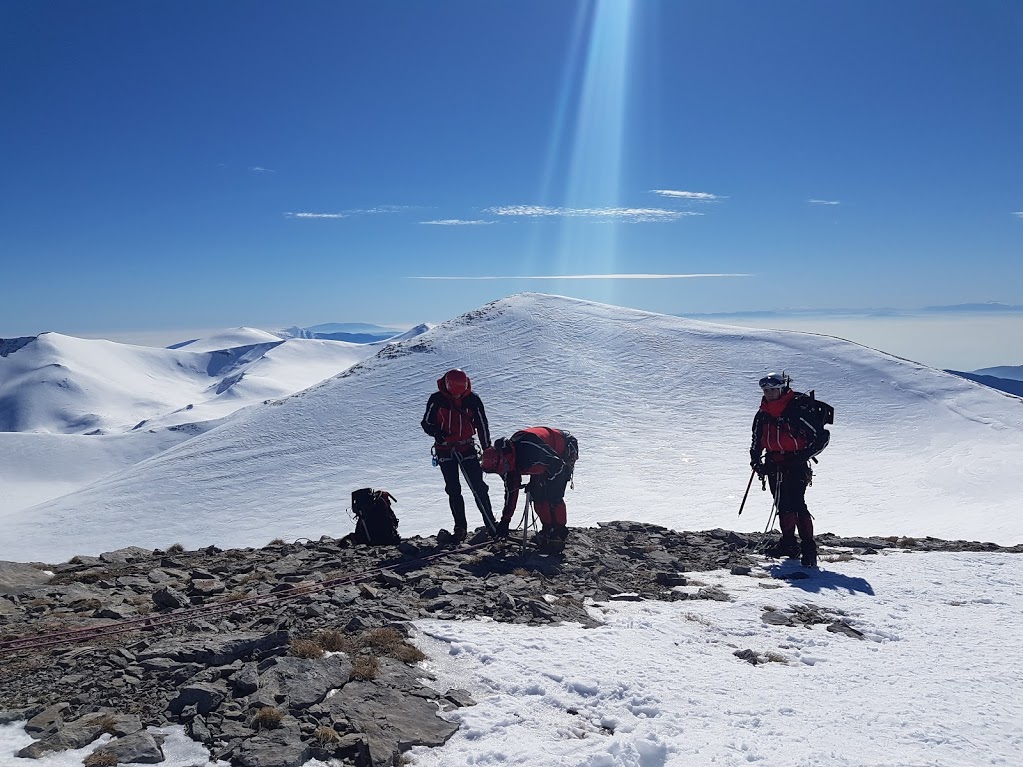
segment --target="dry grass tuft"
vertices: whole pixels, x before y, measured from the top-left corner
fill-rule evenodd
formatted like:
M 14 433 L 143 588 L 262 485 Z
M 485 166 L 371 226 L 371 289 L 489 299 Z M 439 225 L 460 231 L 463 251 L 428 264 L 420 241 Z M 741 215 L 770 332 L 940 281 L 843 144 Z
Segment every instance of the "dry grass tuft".
M 364 656 L 371 658 L 374 664 L 372 672 L 375 676 L 376 658 L 382 656 L 393 658 L 407 664 L 412 664 L 425 660 L 427 656 L 420 650 L 409 642 L 400 630 L 390 627 L 382 627 L 367 630 L 357 635 L 349 634 L 335 630 L 327 630 L 317 633 L 313 640 L 323 650 L 334 652 L 342 651 L 357 663 Z
M 512 574 L 520 577 L 527 577 L 531 575 L 531 571 L 525 568 L 519 567 L 513 569 Z
M 117 718 L 110 714 L 104 714 L 91 721 L 93 724 L 99 727 L 101 732 L 113 734 L 117 726 Z
M 362 654 L 355 658 L 351 674 L 351 677 L 359 681 L 369 681 L 377 677 L 379 666 L 378 660 L 374 655 Z
M 110 752 L 94 752 L 85 757 L 82 763 L 85 767 L 116 767 L 118 760 L 116 756 Z
M 253 716 L 252 725 L 255 730 L 272 729 L 279 728 L 284 717 L 282 710 L 272 707 L 260 707 Z
M 267 546 L 279 546 L 286 545 L 286 543 L 283 539 L 275 538 L 268 543 Z
M 348 638 L 343 632 L 336 630 L 324 630 L 315 635 L 314 640 L 324 651 L 331 652 L 344 651 L 347 646 L 351 646 Z
M 362 638 L 363 646 L 374 651 L 378 654 L 387 655 L 405 663 L 415 663 L 425 659 L 426 655 L 413 645 L 409 644 L 403 633 L 396 629 L 387 627 L 368 630 Z
M 296 639 L 291 641 L 289 651 L 291 655 L 299 658 L 310 659 L 321 658 L 324 654 L 324 650 L 316 641 L 307 639 Z
M 319 746 L 326 748 L 333 746 L 340 742 L 341 736 L 333 728 L 326 726 L 318 726 L 313 733 L 313 737 Z
M 180 554 L 185 551 L 184 547 L 179 543 L 175 543 L 167 548 L 166 553 L 171 554 Z

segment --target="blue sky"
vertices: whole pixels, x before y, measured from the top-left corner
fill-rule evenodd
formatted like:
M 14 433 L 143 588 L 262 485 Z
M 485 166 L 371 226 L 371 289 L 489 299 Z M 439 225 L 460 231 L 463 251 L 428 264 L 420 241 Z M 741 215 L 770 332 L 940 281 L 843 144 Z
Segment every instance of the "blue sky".
M 0 7 L 0 238 L 6 288 L 0 310 L 0 335 L 294 325 L 352 321 L 398 324 L 440 321 L 504 295 L 531 289 L 680 314 L 804 308 L 912 307 L 973 302 L 1023 303 L 1023 5 L 1013 0 L 970 1 L 602 2 L 101 2 L 6 0 Z M 634 275 L 627 279 L 535 279 L 610 274 Z

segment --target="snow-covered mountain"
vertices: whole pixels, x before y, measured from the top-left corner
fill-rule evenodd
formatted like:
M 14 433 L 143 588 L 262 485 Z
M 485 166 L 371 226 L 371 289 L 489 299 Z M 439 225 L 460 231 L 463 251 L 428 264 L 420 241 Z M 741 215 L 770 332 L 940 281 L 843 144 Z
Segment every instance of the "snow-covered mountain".
M 44 333 L 23 342 L 18 349 L 0 358 L 0 431 L 75 434 L 121 433 L 144 426 L 149 428 L 216 419 L 263 399 L 285 396 L 312 385 L 377 352 L 381 346 L 303 339 L 284 341 L 268 335 L 272 340 L 241 346 L 217 347 L 212 339 L 199 340 L 177 349 L 164 349 L 77 338 L 56 333 Z M 236 335 L 215 340 L 238 340 Z
M 275 334 L 261 329 L 246 327 L 240 327 L 222 331 L 199 339 L 194 339 L 171 345 L 169 349 L 186 349 L 193 352 L 202 351 L 212 351 L 261 344 L 281 342 L 285 338 Z
M 387 342 L 364 345 L 322 340 L 283 340 L 258 329 L 240 328 L 166 349 L 130 345 L 51 334 L 0 341 L 0 516 L 64 495 L 154 455 L 213 427 L 219 420 L 254 403 L 284 397 L 323 380 L 378 352 Z M 398 338 L 411 337 L 427 329 L 419 325 Z
M 763 529 L 770 506 L 769 495 L 754 488 L 742 519 L 735 516 L 748 479 L 750 424 L 761 395 L 755 381 L 769 370 L 788 370 L 799 389 L 814 389 L 837 409 L 832 444 L 823 455 L 808 500 L 821 532 L 966 538 L 976 530 L 975 515 L 983 515 L 989 539 L 1005 545 L 1023 541 L 1016 473 L 1023 459 L 1023 402 L 952 375 L 835 338 L 812 334 L 727 327 L 560 297 L 526 293 L 498 301 L 386 348 L 341 374 L 290 397 L 236 413 L 216 427 L 71 495 L 8 515 L 0 559 L 45 560 L 124 546 L 262 545 L 272 539 L 343 535 L 353 528 L 345 512 L 352 489 L 383 486 L 397 496 L 403 533 L 432 533 L 451 522 L 439 472 L 430 463 L 430 440 L 418 427 L 425 403 L 442 371 L 462 366 L 485 402 L 495 437 L 538 423 L 565 428 L 579 436 L 581 455 L 568 503 L 571 526 L 638 517 L 677 529 Z M 500 501 L 500 482 L 491 479 L 491 496 Z

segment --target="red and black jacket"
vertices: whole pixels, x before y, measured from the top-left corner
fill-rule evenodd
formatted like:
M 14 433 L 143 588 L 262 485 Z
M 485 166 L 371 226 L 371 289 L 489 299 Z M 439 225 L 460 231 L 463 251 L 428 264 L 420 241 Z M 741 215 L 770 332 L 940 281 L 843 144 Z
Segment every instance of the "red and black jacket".
M 456 398 L 445 389 L 443 377 L 437 381 L 438 391 L 432 394 L 428 401 L 425 413 L 421 422 L 422 430 L 435 439 L 437 451 L 442 454 L 468 447 L 473 441 L 474 434 L 478 435 L 481 445 L 485 449 L 491 445 L 491 440 L 488 421 L 482 401 L 470 388 L 461 398 Z
M 517 504 L 522 475 L 538 475 L 546 482 L 553 482 L 563 478 L 565 486 L 572 474 L 578 448 L 575 438 L 568 432 L 547 427 L 531 427 L 514 433 L 501 448 L 505 451 L 511 450 L 511 459 L 508 470 L 503 477 L 505 488 L 505 499 L 503 517 L 510 517 Z

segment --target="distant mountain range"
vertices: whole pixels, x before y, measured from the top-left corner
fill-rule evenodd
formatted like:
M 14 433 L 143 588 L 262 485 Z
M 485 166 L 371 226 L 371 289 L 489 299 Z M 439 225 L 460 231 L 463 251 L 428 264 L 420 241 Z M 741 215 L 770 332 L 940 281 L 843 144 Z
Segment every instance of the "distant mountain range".
M 283 338 L 298 338 L 345 341 L 352 343 L 370 343 L 395 337 L 404 331 L 397 329 L 362 323 L 327 323 L 303 328 L 295 326 L 273 332 Z
M 861 308 L 809 309 L 794 307 L 771 310 L 756 310 L 729 312 L 703 313 L 679 313 L 675 316 L 693 318 L 768 318 L 773 316 L 784 317 L 816 317 L 820 316 L 835 317 L 890 317 L 911 316 L 923 314 L 1000 314 L 1023 313 L 1023 306 L 1006 304 L 995 302 L 929 306 L 916 309 L 876 308 Z
M 1008 393 L 1019 397 L 1023 397 L 1023 380 L 979 374 L 979 372 L 966 372 L 951 370 L 946 371 L 975 382 L 983 384 L 994 389 Z

